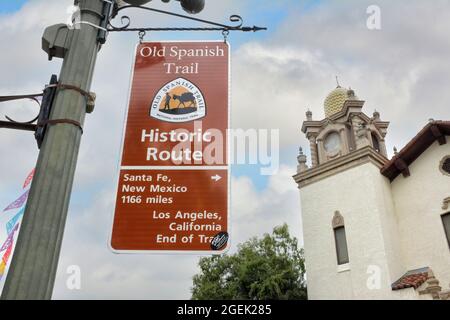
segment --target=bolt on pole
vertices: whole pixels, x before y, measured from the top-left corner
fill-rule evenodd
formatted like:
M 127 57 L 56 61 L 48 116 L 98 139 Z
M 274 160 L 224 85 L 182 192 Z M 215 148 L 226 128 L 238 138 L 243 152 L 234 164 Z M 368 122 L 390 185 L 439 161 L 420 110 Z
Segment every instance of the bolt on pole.
M 1 298 L 6 299 L 51 299 L 57 268 L 78 154 L 82 132 L 79 127 L 69 122 L 84 123 L 86 111 L 86 97 L 75 90 L 59 88 L 55 98 L 50 119 L 55 120 L 65 119 L 70 121 L 63 122 L 56 121 L 49 126 L 38 157 L 35 174 L 16 246 Z M 98 51 L 100 47 L 97 37 L 99 30 L 91 25 L 87 24 L 79 24 L 72 33 L 70 45 L 65 55 L 59 79 L 60 84 L 78 87 L 85 92 L 89 92 Z M 74 2 L 81 8 L 81 20 L 96 25 L 100 23 L 105 2 L 101 0 L 78 0 Z

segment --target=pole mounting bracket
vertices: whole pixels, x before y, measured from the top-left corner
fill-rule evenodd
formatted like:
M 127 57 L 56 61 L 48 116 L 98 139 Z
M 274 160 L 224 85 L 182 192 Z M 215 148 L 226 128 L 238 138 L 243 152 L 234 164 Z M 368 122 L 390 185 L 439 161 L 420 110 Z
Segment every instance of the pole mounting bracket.
M 243 26 L 243 18 L 238 15 L 231 15 L 229 19 L 234 25 L 219 23 L 194 17 L 158 9 L 144 6 L 130 5 L 119 6 L 115 2 L 112 13 L 107 22 L 107 30 L 110 32 L 129 32 L 152 31 L 229 31 L 255 32 L 268 29 L 265 27 L 261 27 L 255 26 L 251 27 L 247 26 Z M 130 27 L 131 23 L 131 18 L 126 15 L 122 15 L 120 18 L 122 26 L 114 26 L 111 22 L 120 12 L 129 9 L 137 9 L 149 11 L 160 14 L 168 15 L 179 18 L 193 21 L 208 25 L 209 27 L 203 26 L 205 27 Z
M 50 80 L 50 84 L 46 86 L 42 93 L 25 95 L 5 96 L 0 96 L 0 102 L 4 102 L 18 100 L 31 99 L 39 105 L 39 113 L 36 117 L 29 121 L 23 122 L 16 121 L 5 115 L 6 120 L 0 120 L 0 128 L 28 131 L 34 132 L 35 138 L 39 149 L 43 141 L 46 130 L 46 126 L 38 125 L 49 120 L 51 109 L 56 91 L 56 89 L 53 85 L 57 84 L 57 76 L 53 74 Z M 39 99 L 43 99 L 40 102 Z
M 34 132 L 35 138 L 39 149 L 42 144 L 48 125 L 63 124 L 70 124 L 78 127 L 83 134 L 83 129 L 81 123 L 72 119 L 50 119 L 51 110 L 57 89 L 62 89 L 73 90 L 79 93 L 86 98 L 86 103 L 87 113 L 91 113 L 93 111 L 95 102 L 95 94 L 91 92 L 88 92 L 74 85 L 62 84 L 58 83 L 56 75 L 52 75 L 50 82 L 45 88 L 42 93 L 25 95 L 5 96 L 0 96 L 0 102 L 4 102 L 16 100 L 30 99 L 38 103 L 40 109 L 38 116 L 31 120 L 26 122 L 18 122 L 7 116 L 4 117 L 8 120 L 6 121 L 0 121 L 0 128 L 28 131 Z M 41 103 L 38 98 L 42 98 Z

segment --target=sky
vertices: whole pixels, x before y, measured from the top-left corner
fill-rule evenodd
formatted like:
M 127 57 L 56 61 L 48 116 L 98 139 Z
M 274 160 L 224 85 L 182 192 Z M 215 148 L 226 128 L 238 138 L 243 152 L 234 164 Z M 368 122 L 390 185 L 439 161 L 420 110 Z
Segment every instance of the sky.
M 232 33 L 229 38 L 232 49 L 232 128 L 280 129 L 280 169 L 276 175 L 262 177 L 257 166 L 234 166 L 231 190 L 232 208 L 232 253 L 237 245 L 252 236 L 259 236 L 285 222 L 302 245 L 301 217 L 299 193 L 292 176 L 296 171 L 296 158 L 300 145 L 309 154 L 307 141 L 300 130 L 306 111 L 310 108 L 316 121 L 324 118 L 323 103 L 326 95 L 336 87 L 335 76 L 339 76 L 341 85 L 353 88 L 359 98 L 366 101 L 364 110 L 369 116 L 377 109 L 383 120 L 392 121 L 387 136 L 387 145 L 391 155 L 394 146 L 401 148 L 431 119 L 449 119 L 448 104 L 450 100 L 450 65 L 445 63 L 450 53 L 449 32 L 450 2 L 442 0 L 375 0 L 315 1 L 287 0 L 275 1 L 250 0 L 206 1 L 206 10 L 198 17 L 225 22 L 231 14 L 239 13 L 247 25 L 267 26 L 269 31 L 257 33 Z M 100 51 L 91 90 L 97 93 L 96 110 L 86 118 L 53 297 L 59 299 L 189 299 L 193 275 L 198 272 L 196 256 L 132 255 L 115 255 L 108 250 L 107 243 L 111 227 L 123 124 L 128 92 L 134 49 L 139 37 L 133 33 L 111 33 Z M 67 8 L 74 2 L 70 0 L 44 0 L 10 1 L 0 0 L 0 95 L 40 92 L 52 73 L 59 74 L 61 60 L 47 61 L 47 56 L 41 49 L 41 37 L 45 26 L 68 21 Z M 23 180 L 34 166 L 38 153 L 32 134 L 25 132 L 0 130 L 0 145 L 3 151 L 0 160 L 0 206 L 6 206 L 21 194 Z M 221 33 L 149 33 L 145 40 L 221 40 Z M 29 120 L 36 112 L 36 106 L 27 102 L 1 104 L 1 118 L 5 113 L 19 120 Z M 132 12 L 135 25 L 183 25 L 184 21 L 168 21 L 166 17 Z M 367 8 L 374 3 L 381 8 L 381 30 L 367 29 Z M 66 286 L 68 268 L 74 264 L 81 269 L 81 290 L 71 290 Z M 163 4 L 154 0 L 151 6 L 181 12 L 176 3 Z M 1 227 L 13 214 L 0 216 L 0 239 L 7 237 Z
M 23 4 L 27 2 L 27 0 L 0 0 L 0 13 L 4 13 L 6 14 L 17 11 L 18 10 L 22 7 Z

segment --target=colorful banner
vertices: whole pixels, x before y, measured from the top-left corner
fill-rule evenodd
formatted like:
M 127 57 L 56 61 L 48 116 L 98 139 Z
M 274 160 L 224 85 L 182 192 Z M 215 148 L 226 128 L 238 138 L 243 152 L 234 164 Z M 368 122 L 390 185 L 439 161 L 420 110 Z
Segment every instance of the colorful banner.
M 23 185 L 23 189 L 24 189 L 30 184 L 33 179 L 35 172 L 35 168 L 34 168 L 27 177 Z
M 20 220 L 24 213 L 25 209 L 24 205 L 28 199 L 29 189 L 17 199 L 3 210 L 5 212 L 9 210 L 17 209 L 22 208 L 7 222 L 6 226 L 7 234 L 8 234 L 7 238 L 1 247 L 0 252 L 6 250 L 3 255 L 0 264 L 0 281 L 4 275 L 8 262 L 13 250 L 14 244 L 14 237 L 15 233 L 19 228 Z M 35 172 L 34 168 L 28 175 L 25 180 L 23 184 L 23 189 L 27 188 L 31 183 L 33 179 Z
M 0 264 L 0 280 L 1 280 L 4 274 L 6 267 L 6 263 L 2 260 Z
M 0 253 L 1 252 L 5 250 L 11 245 L 12 245 L 14 239 L 14 235 L 15 233 L 18 229 L 19 224 L 16 224 L 13 230 L 9 233 L 7 238 L 4 243 L 0 249 Z
M 16 200 L 8 206 L 3 210 L 4 212 L 10 210 L 19 208 L 23 206 L 27 199 L 29 192 L 29 190 L 28 190 Z
M 10 245 L 9 245 L 2 258 L 2 262 L 5 262 L 3 263 L 7 264 L 12 251 L 13 246 L 13 242 L 12 241 Z
M 13 247 L 13 243 L 11 242 L 10 246 L 8 247 L 1 260 L 0 267 L 0 280 L 1 280 L 5 272 L 6 267 L 9 259 L 11 255 Z
M 6 227 L 7 233 L 10 234 L 12 230 L 18 221 L 22 216 L 24 214 L 25 208 L 22 208 L 12 219 L 7 222 Z

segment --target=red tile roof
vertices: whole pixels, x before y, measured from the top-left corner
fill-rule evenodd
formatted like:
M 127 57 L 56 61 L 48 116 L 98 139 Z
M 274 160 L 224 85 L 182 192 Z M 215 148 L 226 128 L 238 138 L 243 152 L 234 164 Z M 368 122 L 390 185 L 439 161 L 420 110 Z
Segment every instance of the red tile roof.
M 441 144 L 446 144 L 446 136 L 450 136 L 450 121 L 437 121 L 432 120 L 403 148 L 403 149 L 381 168 L 381 173 L 392 181 L 401 173 L 405 176 L 409 176 L 409 171 L 408 167 L 429 147 L 437 140 Z
M 427 267 L 415 270 L 409 271 L 398 280 L 392 284 L 392 290 L 399 290 L 408 288 L 412 288 L 416 289 L 419 287 L 428 280 L 429 274 L 428 276 L 429 268 Z

